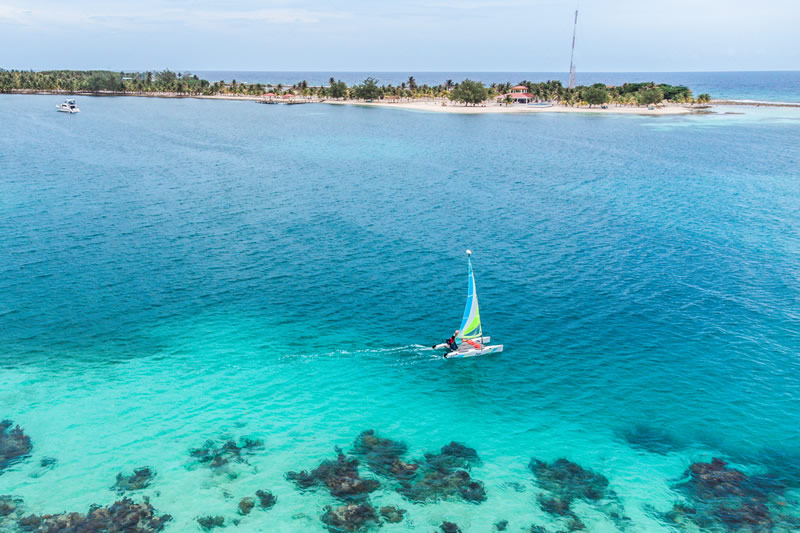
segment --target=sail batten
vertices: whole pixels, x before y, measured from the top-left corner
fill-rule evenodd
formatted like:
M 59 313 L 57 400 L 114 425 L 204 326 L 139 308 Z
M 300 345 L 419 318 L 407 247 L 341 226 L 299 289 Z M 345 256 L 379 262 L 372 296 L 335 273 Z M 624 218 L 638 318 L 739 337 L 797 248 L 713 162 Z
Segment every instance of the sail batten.
M 458 338 L 466 340 L 478 338 L 482 337 L 482 329 L 477 295 L 474 276 L 470 258 L 468 256 L 468 291 L 467 300 Z

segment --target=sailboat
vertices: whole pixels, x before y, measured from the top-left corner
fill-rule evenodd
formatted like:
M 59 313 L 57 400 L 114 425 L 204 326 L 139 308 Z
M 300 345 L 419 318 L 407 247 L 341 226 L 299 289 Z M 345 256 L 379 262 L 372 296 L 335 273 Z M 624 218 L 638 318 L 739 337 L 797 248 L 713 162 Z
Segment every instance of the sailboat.
M 445 358 L 463 358 L 502 352 L 504 345 L 488 345 L 491 339 L 483 334 L 475 282 L 471 259 L 471 251 L 467 249 L 468 263 L 468 284 L 467 299 L 464 313 L 456 340 L 459 345 L 459 349 L 445 354 Z M 434 346 L 435 349 L 442 348 L 448 349 L 447 343 Z

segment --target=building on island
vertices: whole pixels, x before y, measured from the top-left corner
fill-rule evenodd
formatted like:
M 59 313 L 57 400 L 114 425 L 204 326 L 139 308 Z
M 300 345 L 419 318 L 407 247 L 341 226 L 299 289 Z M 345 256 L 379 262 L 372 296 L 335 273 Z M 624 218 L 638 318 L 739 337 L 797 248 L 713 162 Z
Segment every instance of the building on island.
M 515 103 L 527 104 L 533 101 L 533 95 L 527 91 L 529 91 L 528 87 L 523 85 L 519 85 L 512 88 L 510 93 L 498 96 L 498 101 L 502 102 L 509 98 Z

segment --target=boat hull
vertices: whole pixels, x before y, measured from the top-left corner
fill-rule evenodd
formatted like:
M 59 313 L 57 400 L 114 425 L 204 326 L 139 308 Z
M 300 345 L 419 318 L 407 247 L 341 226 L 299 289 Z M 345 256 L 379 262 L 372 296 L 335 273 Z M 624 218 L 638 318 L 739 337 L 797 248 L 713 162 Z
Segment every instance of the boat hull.
M 445 354 L 445 359 L 452 359 L 472 357 L 491 354 L 495 353 L 499 353 L 503 351 L 503 345 L 495 345 L 491 346 L 483 346 L 480 348 L 471 348 L 464 350 L 460 349 L 456 351 Z

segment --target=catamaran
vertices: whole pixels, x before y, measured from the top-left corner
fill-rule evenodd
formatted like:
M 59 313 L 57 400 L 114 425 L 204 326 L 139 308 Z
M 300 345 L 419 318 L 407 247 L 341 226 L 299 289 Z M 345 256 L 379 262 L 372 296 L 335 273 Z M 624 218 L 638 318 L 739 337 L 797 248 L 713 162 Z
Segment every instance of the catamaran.
M 457 350 L 450 350 L 447 343 L 440 344 L 433 347 L 435 349 L 448 349 L 445 358 L 463 358 L 502 352 L 504 345 L 488 345 L 491 337 L 483 335 L 474 275 L 471 260 L 471 251 L 467 249 L 468 263 L 468 286 L 466 306 L 460 327 L 456 336 Z

